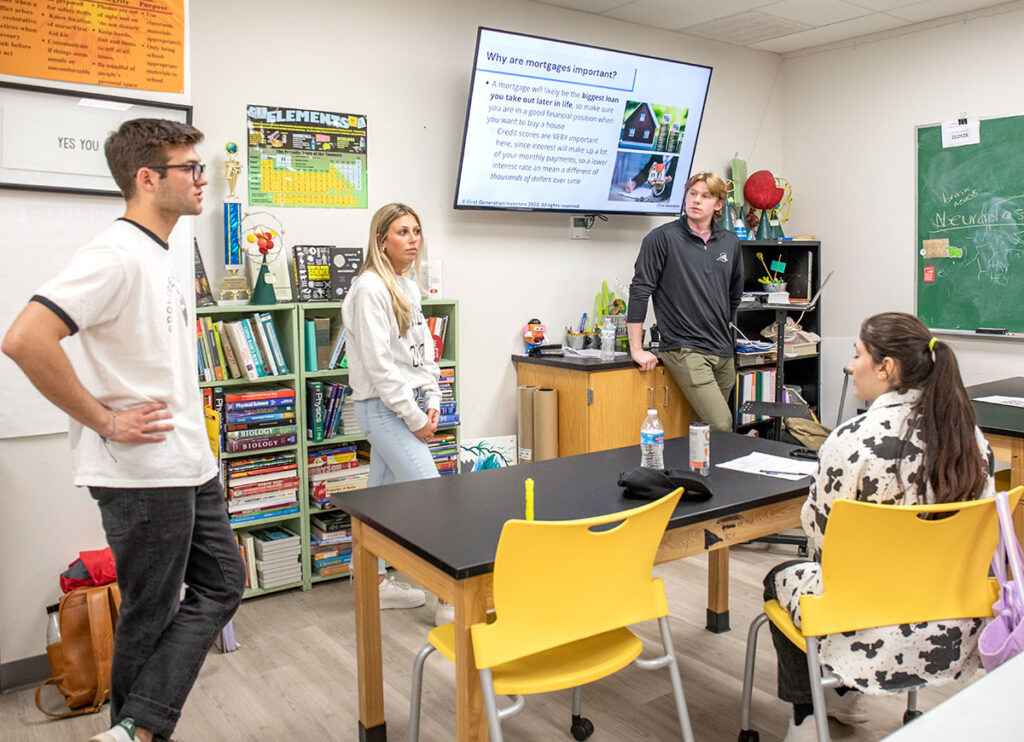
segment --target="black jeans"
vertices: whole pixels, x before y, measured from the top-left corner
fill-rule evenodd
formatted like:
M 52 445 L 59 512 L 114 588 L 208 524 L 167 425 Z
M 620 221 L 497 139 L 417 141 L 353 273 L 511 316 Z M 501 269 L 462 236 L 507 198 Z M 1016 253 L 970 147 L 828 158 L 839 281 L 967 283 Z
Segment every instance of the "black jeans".
M 229 524 L 220 482 L 215 478 L 199 486 L 131 489 L 90 487 L 90 492 L 99 505 L 107 541 L 114 555 L 122 603 L 116 628 L 111 676 L 111 722 L 128 717 L 157 736 L 169 738 L 179 718 L 182 707 L 214 638 L 238 608 L 244 590 L 245 570 Z M 184 600 L 180 598 L 182 584 L 187 585 Z
M 778 668 L 777 680 L 779 699 L 794 704 L 812 704 L 812 699 L 807 664 L 806 653 L 797 647 L 773 624 L 769 622 L 769 627 L 776 652 Z M 764 578 L 764 601 L 777 599 L 775 588 L 775 576 L 777 572 L 793 565 L 806 562 L 808 560 L 791 560 L 775 566 Z

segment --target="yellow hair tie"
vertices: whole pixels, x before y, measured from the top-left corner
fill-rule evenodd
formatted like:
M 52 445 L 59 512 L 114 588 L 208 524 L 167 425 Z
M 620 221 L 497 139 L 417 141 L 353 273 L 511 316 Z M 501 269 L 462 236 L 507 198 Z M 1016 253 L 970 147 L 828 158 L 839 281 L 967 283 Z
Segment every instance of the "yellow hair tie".
M 934 351 L 934 346 L 937 340 L 937 338 L 936 337 L 932 337 L 929 342 L 928 347 L 929 351 L 932 352 Z

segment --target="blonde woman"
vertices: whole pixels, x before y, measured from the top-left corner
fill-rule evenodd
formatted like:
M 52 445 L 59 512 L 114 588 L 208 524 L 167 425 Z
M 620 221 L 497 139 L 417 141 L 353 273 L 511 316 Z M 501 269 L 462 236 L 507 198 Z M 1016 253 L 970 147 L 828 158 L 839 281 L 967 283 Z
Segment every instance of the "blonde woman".
M 433 341 L 422 312 L 419 286 L 414 279 L 420 264 L 423 236 L 419 216 L 405 204 L 394 203 L 381 207 L 372 217 L 365 263 L 345 299 L 342 309 L 349 373 L 358 424 L 371 445 L 369 487 L 439 476 L 426 442 L 435 434 L 440 410 L 439 369 L 434 360 Z M 381 608 L 411 608 L 425 604 L 424 592 L 385 577 L 384 564 L 379 562 Z

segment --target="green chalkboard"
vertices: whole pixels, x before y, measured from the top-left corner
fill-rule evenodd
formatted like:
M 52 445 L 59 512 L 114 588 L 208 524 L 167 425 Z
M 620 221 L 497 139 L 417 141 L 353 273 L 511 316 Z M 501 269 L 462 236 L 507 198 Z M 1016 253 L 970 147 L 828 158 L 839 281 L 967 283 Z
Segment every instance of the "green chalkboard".
M 917 229 L 917 314 L 930 328 L 973 331 L 979 328 L 999 328 L 1011 333 L 1024 333 L 1024 115 L 981 120 L 979 144 L 942 148 L 940 126 L 919 127 L 917 133 L 918 198 Z

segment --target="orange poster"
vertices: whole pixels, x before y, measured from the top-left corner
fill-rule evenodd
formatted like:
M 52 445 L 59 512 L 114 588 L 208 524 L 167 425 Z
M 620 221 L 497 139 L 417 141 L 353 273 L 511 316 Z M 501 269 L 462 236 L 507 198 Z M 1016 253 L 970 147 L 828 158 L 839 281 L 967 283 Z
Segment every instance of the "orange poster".
M 0 0 L 0 73 L 53 80 L 121 88 L 176 93 L 184 93 L 184 0 Z

